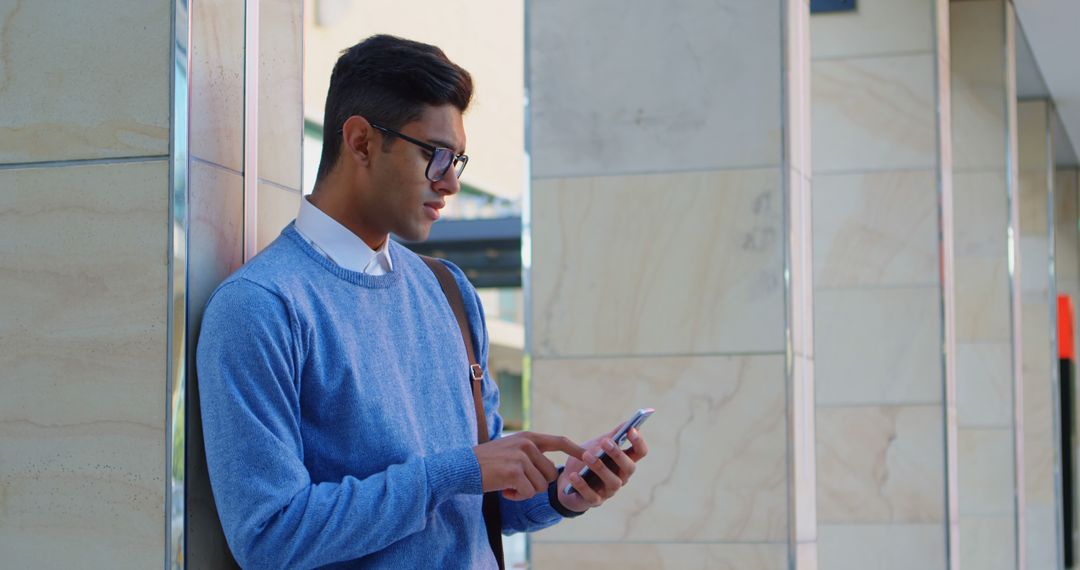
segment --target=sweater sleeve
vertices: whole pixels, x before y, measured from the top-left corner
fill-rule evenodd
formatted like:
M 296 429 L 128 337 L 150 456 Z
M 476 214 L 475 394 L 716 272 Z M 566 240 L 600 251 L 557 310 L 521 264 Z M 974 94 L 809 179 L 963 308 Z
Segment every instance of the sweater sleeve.
M 313 483 L 303 460 L 299 395 L 301 360 L 300 337 L 295 319 L 281 298 L 255 283 L 238 278 L 221 285 L 206 308 L 197 350 L 198 385 L 206 455 L 215 502 L 230 549 L 240 566 L 254 568 L 310 568 L 362 557 L 424 529 L 431 511 L 442 502 L 456 494 L 481 494 L 480 468 L 471 448 L 456 449 L 424 457 L 413 457 L 362 479 L 346 475 L 341 481 Z
M 478 358 L 484 369 L 484 378 L 482 386 L 482 395 L 486 417 L 492 441 L 502 435 L 503 422 L 498 410 L 500 404 L 498 387 L 491 377 L 488 365 L 489 349 L 490 344 L 482 304 L 478 294 L 463 272 L 455 264 L 443 261 L 451 270 L 457 280 L 465 301 L 470 326 L 472 330 Z M 535 532 L 551 526 L 561 521 L 563 517 L 550 505 L 547 492 L 542 492 L 524 501 L 513 501 L 500 496 L 500 509 L 502 521 L 502 530 L 504 534 L 512 534 L 520 532 Z

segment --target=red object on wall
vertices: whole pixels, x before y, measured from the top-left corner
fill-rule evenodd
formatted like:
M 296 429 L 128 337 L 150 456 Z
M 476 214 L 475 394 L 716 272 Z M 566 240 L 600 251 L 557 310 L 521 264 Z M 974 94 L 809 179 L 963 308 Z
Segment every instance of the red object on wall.
M 1058 328 L 1058 337 L 1059 359 L 1075 361 L 1073 316 L 1072 305 L 1070 297 L 1066 295 L 1058 295 L 1058 310 L 1057 314 Z

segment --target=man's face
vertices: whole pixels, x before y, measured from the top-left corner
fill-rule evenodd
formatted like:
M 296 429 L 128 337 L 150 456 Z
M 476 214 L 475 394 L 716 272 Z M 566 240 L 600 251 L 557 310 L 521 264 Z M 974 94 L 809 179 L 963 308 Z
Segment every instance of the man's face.
M 447 197 L 460 191 L 460 184 L 452 167 L 439 182 L 432 182 L 424 176 L 431 156 L 427 150 L 404 140 L 394 138 L 384 152 L 379 138 L 371 163 L 372 197 L 368 205 L 379 218 L 377 223 L 389 232 L 411 241 L 427 240 L 432 225 L 438 218 Z M 403 134 L 435 146 L 449 148 L 459 155 L 465 151 L 465 136 L 461 112 L 451 104 L 435 107 L 427 106 L 421 118 L 397 129 Z

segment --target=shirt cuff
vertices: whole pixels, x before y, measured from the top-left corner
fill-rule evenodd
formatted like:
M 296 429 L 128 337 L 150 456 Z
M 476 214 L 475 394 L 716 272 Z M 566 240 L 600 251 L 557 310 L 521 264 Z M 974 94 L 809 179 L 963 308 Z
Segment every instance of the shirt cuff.
M 438 453 L 425 458 L 425 465 L 429 487 L 434 501 L 437 504 L 454 495 L 463 494 L 482 495 L 482 485 L 480 467 L 474 452 L 471 448 L 461 448 Z
M 558 486 L 559 478 L 564 470 L 564 466 L 558 467 L 558 474 L 555 480 L 549 484 L 548 491 L 548 501 L 551 507 L 561 516 L 565 518 L 574 518 L 585 513 L 579 512 L 568 509 L 562 505 L 558 499 Z

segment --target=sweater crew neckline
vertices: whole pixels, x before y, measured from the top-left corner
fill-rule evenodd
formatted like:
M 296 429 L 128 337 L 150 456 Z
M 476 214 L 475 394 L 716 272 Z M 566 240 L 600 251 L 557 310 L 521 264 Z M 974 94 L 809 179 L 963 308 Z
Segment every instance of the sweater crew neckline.
M 335 276 L 350 283 L 363 287 L 373 289 L 389 288 L 401 282 L 404 264 L 395 263 L 392 271 L 382 275 L 372 275 L 347 269 L 338 265 L 320 253 L 299 234 L 295 227 L 295 220 L 286 226 L 282 233 L 291 239 L 293 243 L 317 263 Z M 388 250 L 395 259 L 403 258 L 399 244 L 388 238 Z

